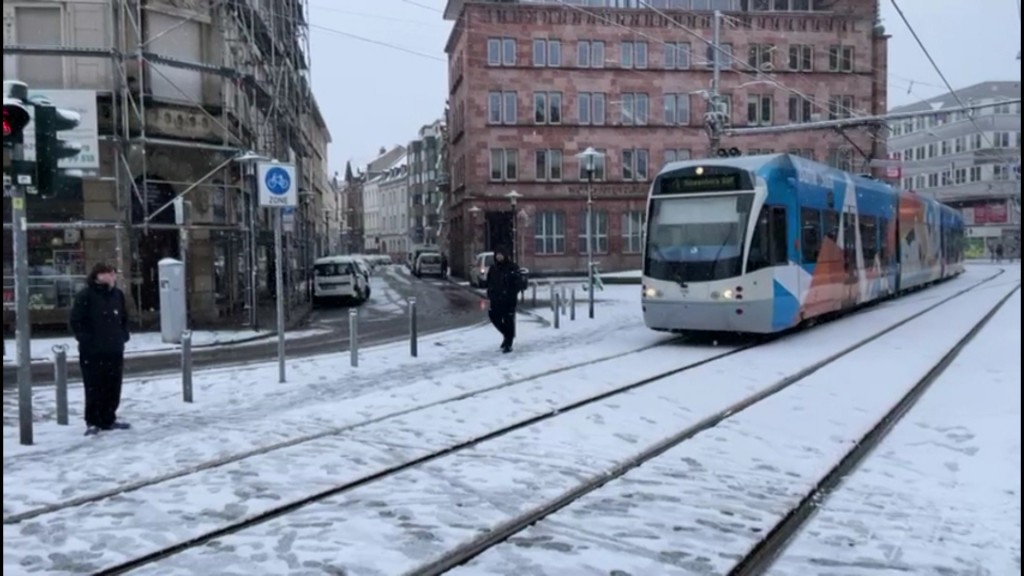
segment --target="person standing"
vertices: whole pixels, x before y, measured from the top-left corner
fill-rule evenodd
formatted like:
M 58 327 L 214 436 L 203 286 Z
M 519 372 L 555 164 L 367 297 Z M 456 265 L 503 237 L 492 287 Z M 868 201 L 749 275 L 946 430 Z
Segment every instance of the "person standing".
M 122 430 L 130 428 L 129 424 L 118 421 L 117 416 L 122 390 L 125 346 L 130 338 L 126 303 L 124 294 L 117 286 L 117 270 L 108 264 L 99 263 L 94 267 L 88 278 L 88 285 L 76 295 L 70 314 L 70 327 L 78 343 L 80 365 L 85 392 L 85 419 L 87 428 L 86 435 L 94 435 L 106 430 Z
M 490 305 L 489 316 L 492 323 L 499 332 L 503 338 L 500 350 L 506 354 L 511 352 L 516 335 L 516 312 L 521 283 L 518 265 L 510 260 L 507 250 L 500 248 L 494 251 L 494 265 L 488 270 L 487 283 L 487 294 Z

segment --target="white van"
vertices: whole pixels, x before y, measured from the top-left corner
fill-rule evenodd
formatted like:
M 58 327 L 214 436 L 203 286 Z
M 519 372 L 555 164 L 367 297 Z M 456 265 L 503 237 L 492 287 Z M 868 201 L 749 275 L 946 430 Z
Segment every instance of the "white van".
M 443 277 L 443 260 L 441 255 L 437 253 L 421 253 L 417 258 L 413 269 L 415 276 L 420 277 L 424 276 Z
M 314 305 L 319 306 L 330 301 L 348 300 L 362 303 L 369 299 L 371 293 L 367 275 L 356 258 L 349 256 L 337 256 L 318 259 L 314 263 Z
M 470 271 L 469 278 L 471 286 L 483 288 L 487 286 L 487 277 L 489 269 L 494 265 L 494 252 L 485 252 L 479 254 L 475 257 L 474 264 Z

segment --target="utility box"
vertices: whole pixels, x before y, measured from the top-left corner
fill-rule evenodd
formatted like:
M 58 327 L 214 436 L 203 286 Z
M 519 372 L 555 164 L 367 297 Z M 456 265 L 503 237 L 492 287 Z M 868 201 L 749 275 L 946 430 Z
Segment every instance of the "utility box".
M 178 260 L 168 258 L 161 260 L 158 264 L 160 307 L 160 322 L 162 339 L 163 343 L 176 344 L 181 344 L 183 334 L 187 329 L 187 300 L 184 263 Z

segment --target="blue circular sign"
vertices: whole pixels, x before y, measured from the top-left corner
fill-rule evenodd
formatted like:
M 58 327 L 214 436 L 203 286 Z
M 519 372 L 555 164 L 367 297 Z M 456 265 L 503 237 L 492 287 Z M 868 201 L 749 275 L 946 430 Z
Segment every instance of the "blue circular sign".
M 271 194 L 277 196 L 284 196 L 290 191 L 291 185 L 291 177 L 286 169 L 279 167 L 273 167 L 268 169 L 265 175 L 264 181 L 267 191 Z

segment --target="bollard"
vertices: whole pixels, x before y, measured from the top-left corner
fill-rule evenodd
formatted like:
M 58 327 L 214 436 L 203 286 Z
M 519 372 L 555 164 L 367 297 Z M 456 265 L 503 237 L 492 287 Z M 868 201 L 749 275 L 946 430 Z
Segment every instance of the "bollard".
M 409 319 L 410 349 L 410 355 L 414 358 L 418 357 L 418 337 L 417 314 L 417 304 L 415 298 L 411 298 L 408 303 Z
M 554 308 L 553 320 L 555 329 L 560 329 L 561 303 L 559 299 L 559 295 L 556 291 L 553 298 Z
M 349 312 L 350 348 L 350 362 L 352 367 L 358 367 L 359 363 L 358 350 L 358 311 L 352 308 Z
M 565 285 L 561 285 L 561 291 L 560 300 L 561 312 L 563 316 L 567 314 L 566 305 L 567 300 L 568 302 L 567 295 L 567 289 Z
M 574 287 L 570 294 L 570 320 L 575 322 L 576 318 L 576 291 Z
M 68 345 L 57 345 L 52 348 L 55 355 L 54 368 L 54 372 L 56 388 L 56 401 L 57 423 L 65 426 L 69 424 L 68 403 L 68 374 L 67 359 Z
M 193 378 L 192 355 L 192 335 L 190 331 L 183 331 L 181 338 L 181 359 L 183 400 L 187 403 L 193 403 Z
M 536 308 L 537 304 L 537 282 L 533 282 L 531 284 L 531 288 L 532 292 L 531 295 L 532 307 Z

